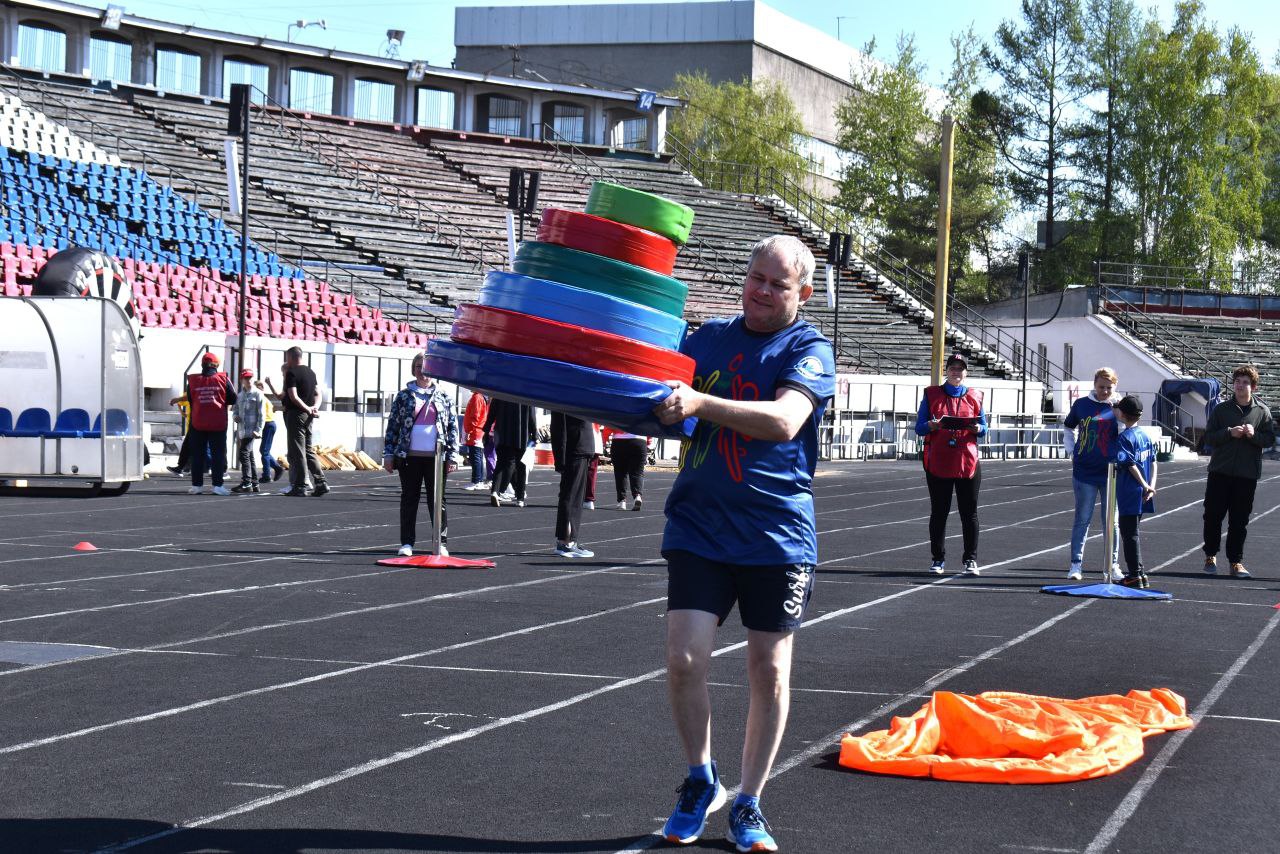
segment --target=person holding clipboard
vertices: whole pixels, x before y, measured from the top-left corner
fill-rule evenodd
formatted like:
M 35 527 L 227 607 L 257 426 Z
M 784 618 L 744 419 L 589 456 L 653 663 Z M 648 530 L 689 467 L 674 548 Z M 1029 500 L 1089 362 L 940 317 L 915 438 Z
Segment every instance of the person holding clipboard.
M 954 493 L 958 502 L 963 536 L 963 565 L 965 574 L 976 575 L 980 573 L 976 558 L 979 528 L 977 506 L 981 476 L 977 439 L 988 430 L 982 393 L 965 385 L 967 362 L 963 355 L 955 352 L 945 360 L 945 381 L 941 386 L 927 386 L 918 412 L 916 431 L 923 441 L 922 459 L 931 505 L 929 530 L 932 559 L 931 571 L 939 575 L 945 573 L 945 531 Z

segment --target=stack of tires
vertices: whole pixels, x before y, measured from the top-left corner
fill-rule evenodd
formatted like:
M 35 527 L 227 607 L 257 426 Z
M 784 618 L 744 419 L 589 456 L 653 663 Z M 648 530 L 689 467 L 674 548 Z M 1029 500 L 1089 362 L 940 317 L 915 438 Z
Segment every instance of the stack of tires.
M 671 391 L 666 381 L 692 382 L 694 363 L 677 351 L 687 330 L 683 317 L 687 286 L 671 276 L 679 246 L 687 241 L 693 217 L 692 209 L 658 196 L 599 181 L 592 187 L 585 214 L 552 207 L 544 210 L 536 241 L 520 245 L 511 272 L 488 272 L 478 303 L 459 305 L 449 341 L 430 341 L 425 370 L 433 376 L 508 399 L 543 407 L 640 434 L 688 436 L 693 422 L 667 428 L 657 423 L 650 411 Z

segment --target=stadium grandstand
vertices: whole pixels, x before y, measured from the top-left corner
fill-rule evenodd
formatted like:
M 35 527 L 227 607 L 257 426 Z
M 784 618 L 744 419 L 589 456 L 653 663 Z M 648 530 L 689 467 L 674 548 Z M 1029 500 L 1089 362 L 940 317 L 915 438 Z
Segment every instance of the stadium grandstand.
M 542 206 L 583 209 L 591 183 L 601 179 L 660 194 L 695 209 L 695 234 L 680 255 L 674 275 L 689 285 L 688 322 L 736 312 L 746 256 L 754 240 L 777 232 L 796 234 L 825 256 L 829 231 L 850 231 L 850 223 L 810 192 L 725 166 L 713 180 L 692 177 L 696 152 L 668 150 L 664 117 L 679 101 L 568 84 L 499 77 L 311 47 L 194 28 L 175 34 L 162 23 L 125 14 L 117 31 L 100 30 L 102 10 L 70 3 L 14 3 L 0 11 L 12 61 L 0 72 L 0 137 L 4 186 L 0 220 L 5 296 L 25 295 L 51 252 L 76 244 L 117 257 L 134 287 L 133 313 L 141 324 L 149 422 L 173 421 L 165 405 L 202 349 L 229 350 L 239 335 L 239 275 L 247 279 L 245 323 L 250 366 L 273 373 L 279 352 L 296 343 L 307 349 L 336 417 L 325 420 L 319 440 L 380 452 L 379 420 L 411 357 L 432 336 L 447 335 L 455 305 L 475 299 L 486 271 L 508 265 L 508 186 L 513 167 L 539 172 L 539 203 L 520 228 L 535 228 Z M 932 282 L 857 233 L 848 267 L 839 270 L 826 300 L 821 283 L 804 313 L 836 343 L 841 395 L 832 410 L 828 450 L 839 456 L 896 454 L 916 447 L 909 424 L 931 369 Z M 1013 325 L 955 302 L 948 312 L 947 345 L 967 354 L 975 384 L 985 388 L 997 426 L 988 440 L 994 452 L 1058 452 L 1043 412 L 1062 412 L 1081 385 L 1069 359 L 1052 359 L 1047 344 L 1025 353 Z M 229 86 L 236 81 L 253 84 L 247 218 L 233 213 L 224 166 Z M 1152 312 L 1130 303 L 1097 353 L 1129 352 Z M 1154 394 L 1163 380 L 1183 376 L 1184 366 L 1168 355 L 1151 357 L 1159 382 L 1142 377 L 1142 390 Z M 129 61 L 104 62 L 102 43 L 133 46 Z M 327 80 L 317 101 L 315 75 Z

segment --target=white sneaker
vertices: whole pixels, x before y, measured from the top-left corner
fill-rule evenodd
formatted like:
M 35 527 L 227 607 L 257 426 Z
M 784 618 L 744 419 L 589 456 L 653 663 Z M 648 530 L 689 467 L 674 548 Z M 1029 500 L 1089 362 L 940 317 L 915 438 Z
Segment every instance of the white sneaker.
M 627 506 L 625 500 L 621 500 L 616 503 L 615 509 L 622 511 L 627 510 Z
M 186 492 L 191 495 L 196 495 L 201 494 L 204 488 L 197 486 L 191 486 Z
M 583 501 L 583 509 L 593 510 L 595 509 L 595 505 L 594 501 Z
M 413 555 L 413 546 L 410 544 L 404 544 L 398 549 L 397 554 L 399 556 L 405 557 Z
M 475 491 L 487 488 L 487 485 L 483 481 L 481 482 L 472 483 L 464 487 L 464 491 Z
M 502 505 L 503 497 L 497 493 L 492 493 L 491 491 L 489 498 L 490 498 L 490 502 L 493 507 L 499 507 Z
M 526 505 L 525 499 L 518 499 L 515 501 L 515 505 L 520 508 L 524 508 Z
M 594 552 L 584 548 L 576 543 L 565 543 L 557 542 L 555 550 L 558 555 L 565 558 L 588 558 L 594 556 Z
M 1125 574 L 1118 564 L 1113 564 L 1110 573 L 1110 580 L 1114 583 L 1118 583 L 1124 580 Z
M 438 550 L 438 556 L 443 557 L 449 556 L 449 551 L 445 545 L 441 544 Z
M 631 509 L 634 511 L 638 511 L 642 509 L 643 501 L 641 496 L 637 495 L 634 499 L 633 505 Z
M 211 491 L 214 495 L 224 496 L 228 496 L 231 494 L 229 490 L 223 486 L 214 486 Z
M 1083 580 L 1083 573 L 1082 564 L 1078 562 L 1072 562 L 1067 576 L 1069 580 Z
M 980 576 L 980 570 L 976 560 L 972 559 L 964 561 L 964 571 L 965 575 Z
M 499 495 L 500 498 L 505 501 L 511 501 L 515 499 L 515 492 L 511 489 L 509 489 Z

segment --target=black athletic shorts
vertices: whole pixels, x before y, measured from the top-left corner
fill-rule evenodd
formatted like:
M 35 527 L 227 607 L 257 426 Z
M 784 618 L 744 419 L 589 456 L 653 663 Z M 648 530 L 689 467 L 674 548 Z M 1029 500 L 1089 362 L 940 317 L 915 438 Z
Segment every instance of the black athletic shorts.
M 793 631 L 799 627 L 812 592 L 815 567 L 803 564 L 745 565 L 713 561 L 684 550 L 672 550 L 661 553 L 668 564 L 668 610 L 697 610 L 715 614 L 721 625 L 737 602 L 743 626 L 752 630 L 772 632 Z

